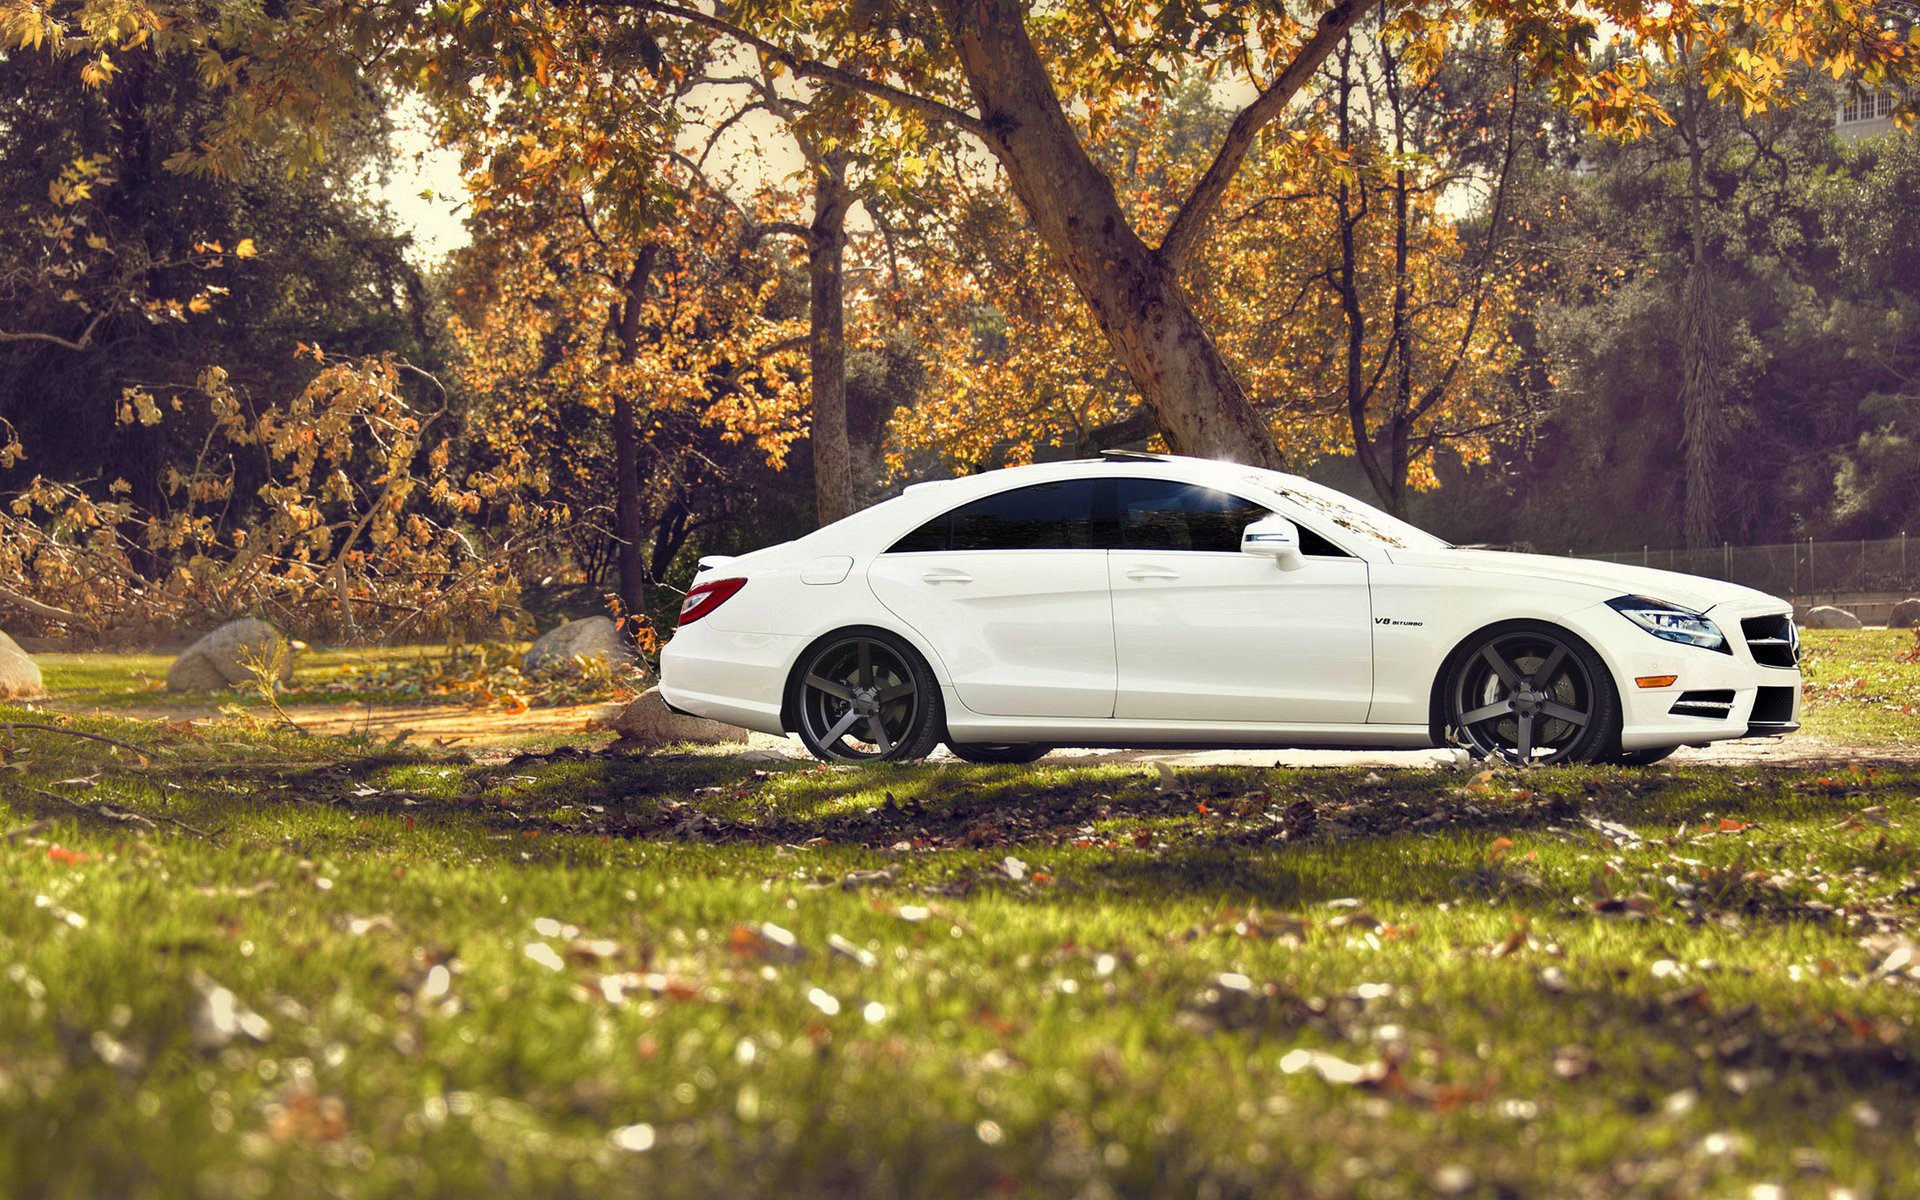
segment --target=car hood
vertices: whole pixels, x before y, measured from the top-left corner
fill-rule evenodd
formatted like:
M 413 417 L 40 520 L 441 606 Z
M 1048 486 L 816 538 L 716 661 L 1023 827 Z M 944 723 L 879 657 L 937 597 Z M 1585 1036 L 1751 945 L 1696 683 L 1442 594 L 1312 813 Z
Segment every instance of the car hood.
M 1788 607 L 1785 601 L 1756 590 L 1723 581 L 1635 565 L 1565 557 L 1499 551 L 1458 549 L 1428 550 L 1393 549 L 1389 554 L 1394 563 L 1506 574 L 1523 578 L 1544 579 L 1589 585 L 1613 595 L 1633 594 L 1680 604 L 1703 613 L 1728 603 L 1743 609 L 1758 605 Z

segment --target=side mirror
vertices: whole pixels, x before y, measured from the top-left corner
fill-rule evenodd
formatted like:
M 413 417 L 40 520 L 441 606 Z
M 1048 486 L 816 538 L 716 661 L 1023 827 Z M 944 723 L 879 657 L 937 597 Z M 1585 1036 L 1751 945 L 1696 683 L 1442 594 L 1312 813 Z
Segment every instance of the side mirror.
M 1269 515 L 1248 525 L 1242 533 L 1241 552 L 1273 558 L 1281 570 L 1296 570 L 1304 565 L 1298 529 L 1290 520 L 1278 515 Z

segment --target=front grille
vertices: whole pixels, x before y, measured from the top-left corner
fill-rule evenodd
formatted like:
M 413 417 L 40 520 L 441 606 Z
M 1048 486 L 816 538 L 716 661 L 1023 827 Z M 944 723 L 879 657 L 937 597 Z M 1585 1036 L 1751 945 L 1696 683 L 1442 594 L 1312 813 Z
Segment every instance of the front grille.
M 1758 688 L 1754 707 L 1750 719 L 1752 725 L 1788 725 L 1792 724 L 1797 689 L 1793 687 L 1769 686 Z
M 1734 702 L 1734 693 L 1731 689 L 1684 691 L 1670 708 L 1670 715 L 1693 716 L 1714 719 L 1724 719 L 1729 715 Z
M 1743 619 L 1741 623 L 1742 631 L 1755 662 L 1761 665 L 1777 667 L 1792 667 L 1797 666 L 1798 636 L 1790 615 L 1778 614 Z

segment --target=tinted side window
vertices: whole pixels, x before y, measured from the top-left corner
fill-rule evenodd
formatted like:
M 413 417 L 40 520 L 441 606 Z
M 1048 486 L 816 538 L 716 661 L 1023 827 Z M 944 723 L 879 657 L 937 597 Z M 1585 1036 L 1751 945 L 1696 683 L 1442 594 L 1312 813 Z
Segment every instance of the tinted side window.
M 1104 549 L 1112 543 L 1110 505 L 1106 481 L 1088 480 L 1035 485 L 983 498 L 935 518 L 896 541 L 889 553 L 959 550 L 1050 549 Z
M 889 552 L 942 551 L 949 549 L 951 514 L 942 514 L 899 540 L 889 548 Z
M 1345 551 L 1337 547 L 1320 535 L 1307 528 L 1296 523 L 1302 554 L 1308 556 L 1333 557 L 1353 557 Z
M 1100 512 L 1101 481 L 1076 480 L 1028 486 L 977 500 L 952 512 L 951 546 L 952 550 L 1105 549 L 1109 542 Z
M 1267 508 L 1213 489 L 1167 480 L 1124 480 L 1118 485 L 1122 546 L 1128 549 L 1225 552 L 1238 552 L 1244 527 L 1269 514 Z

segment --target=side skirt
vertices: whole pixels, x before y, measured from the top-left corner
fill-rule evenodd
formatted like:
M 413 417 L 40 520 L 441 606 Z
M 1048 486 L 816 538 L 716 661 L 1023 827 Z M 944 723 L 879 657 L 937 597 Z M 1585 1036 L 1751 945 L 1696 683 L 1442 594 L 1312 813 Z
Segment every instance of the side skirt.
M 982 717 L 976 714 L 948 711 L 948 730 L 956 741 L 984 743 L 1035 743 L 1121 749 L 1152 749 L 1174 747 L 1201 749 L 1424 749 L 1436 746 L 1425 725 L 1316 724 L 1276 725 L 1247 722 L 1236 723 L 1057 718 Z

